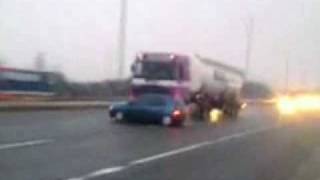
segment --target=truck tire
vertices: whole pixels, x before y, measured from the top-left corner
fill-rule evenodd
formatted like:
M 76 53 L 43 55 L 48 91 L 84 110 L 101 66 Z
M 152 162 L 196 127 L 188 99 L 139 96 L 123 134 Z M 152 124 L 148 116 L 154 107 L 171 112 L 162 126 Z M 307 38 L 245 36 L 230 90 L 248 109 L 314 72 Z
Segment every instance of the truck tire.
M 237 120 L 238 119 L 239 109 L 237 107 L 233 107 L 231 110 L 231 116 L 230 116 L 233 120 Z

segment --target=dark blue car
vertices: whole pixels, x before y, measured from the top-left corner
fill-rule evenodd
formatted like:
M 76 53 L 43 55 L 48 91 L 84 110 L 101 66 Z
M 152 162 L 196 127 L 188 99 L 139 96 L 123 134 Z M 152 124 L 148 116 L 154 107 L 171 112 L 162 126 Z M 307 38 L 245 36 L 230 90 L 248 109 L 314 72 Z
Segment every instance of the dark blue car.
M 167 95 L 155 94 L 149 94 L 147 95 L 143 95 L 139 97 L 135 100 L 121 105 L 117 105 L 110 107 L 110 111 L 109 113 L 112 120 L 119 121 L 143 122 L 152 123 L 158 123 L 162 124 L 166 126 L 182 126 L 186 118 L 186 110 L 185 106 L 183 102 L 178 100 L 175 100 L 171 97 Z

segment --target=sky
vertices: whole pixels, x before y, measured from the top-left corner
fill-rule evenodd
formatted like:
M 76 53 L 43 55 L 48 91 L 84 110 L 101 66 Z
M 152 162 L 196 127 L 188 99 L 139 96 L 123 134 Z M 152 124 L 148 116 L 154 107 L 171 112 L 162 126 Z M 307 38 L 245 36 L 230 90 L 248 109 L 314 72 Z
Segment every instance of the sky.
M 289 85 L 294 88 L 305 87 L 314 87 L 320 85 L 320 36 L 318 32 L 320 32 L 320 1 L 316 0 L 193 0 L 128 0 L 128 14 L 126 59 L 125 72 L 129 76 L 129 67 L 133 60 L 136 53 L 143 51 L 159 51 L 174 52 L 190 54 L 197 53 L 240 68 L 245 68 L 246 34 L 246 28 L 252 18 L 252 47 L 250 57 L 250 78 L 267 83 L 275 88 L 283 88 L 285 84 L 285 69 L 286 59 L 289 63 Z M 62 71 L 70 79 L 80 81 L 90 81 L 116 78 L 118 65 L 117 56 L 120 0 L 0 0 L 0 59 L 8 66 L 33 69 L 35 58 L 39 52 L 45 53 L 46 65 L 47 69 Z

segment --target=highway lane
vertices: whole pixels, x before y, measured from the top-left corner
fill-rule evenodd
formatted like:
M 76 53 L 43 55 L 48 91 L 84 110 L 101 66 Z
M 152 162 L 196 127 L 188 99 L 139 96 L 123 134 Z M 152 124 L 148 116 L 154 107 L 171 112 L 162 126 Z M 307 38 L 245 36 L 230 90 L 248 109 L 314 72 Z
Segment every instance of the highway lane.
M 257 164 L 260 174 L 267 173 L 268 165 L 275 159 L 263 158 L 267 153 L 271 157 L 282 157 L 282 151 L 269 147 L 287 148 L 279 144 L 289 144 L 293 141 L 290 137 L 302 135 L 298 128 L 288 128 L 284 131 L 279 129 L 279 123 L 275 115 L 269 110 L 251 107 L 242 113 L 239 121 L 221 123 L 218 127 L 202 122 L 196 122 L 184 128 L 165 128 L 153 125 L 138 125 L 113 123 L 108 119 L 106 110 L 92 110 L 52 111 L 0 112 L 0 179 L 21 179 L 25 180 L 44 179 L 94 178 L 101 179 L 129 179 L 134 176 L 140 179 L 196 179 L 204 175 L 210 179 L 234 179 L 238 177 L 254 179 L 255 171 L 248 171 Z M 289 158 L 291 152 L 295 155 L 291 149 L 287 149 Z M 311 147 L 309 155 L 314 151 Z M 302 130 L 310 128 L 306 126 Z M 317 126 L 311 126 L 313 130 Z M 260 168 L 262 163 L 264 168 Z
M 130 179 L 132 177 L 136 177 L 143 180 L 154 179 L 152 180 L 175 179 L 200 179 L 209 180 L 213 179 L 224 180 L 287 180 L 315 180 L 320 178 L 320 174 L 319 170 L 320 164 L 320 144 L 319 135 L 320 123 L 315 121 L 304 124 L 292 124 L 286 127 L 281 127 L 241 138 L 237 138 L 190 151 L 165 158 L 159 159 L 134 166 L 127 166 L 122 170 L 117 172 L 96 176 L 95 180 L 111 179 L 116 180 Z

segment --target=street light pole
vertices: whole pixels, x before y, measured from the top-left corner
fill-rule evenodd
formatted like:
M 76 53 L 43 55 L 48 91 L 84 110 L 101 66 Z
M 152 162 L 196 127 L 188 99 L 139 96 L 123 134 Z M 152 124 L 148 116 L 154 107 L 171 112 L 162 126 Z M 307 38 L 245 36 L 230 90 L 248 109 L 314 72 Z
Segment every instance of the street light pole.
M 248 23 L 245 24 L 246 30 L 246 46 L 245 63 L 245 73 L 247 79 L 250 71 L 250 66 L 251 54 L 253 38 L 254 26 L 254 22 L 252 18 L 250 16 L 249 19 Z
M 123 78 L 124 71 L 124 67 L 126 54 L 126 35 L 127 17 L 127 0 L 121 0 L 120 5 L 119 31 L 118 40 L 118 63 L 119 61 L 118 68 L 118 76 L 120 79 Z

